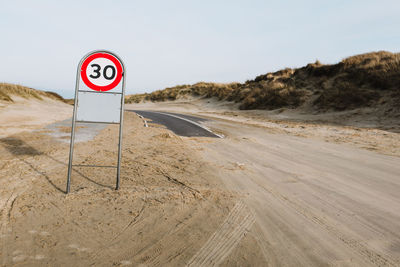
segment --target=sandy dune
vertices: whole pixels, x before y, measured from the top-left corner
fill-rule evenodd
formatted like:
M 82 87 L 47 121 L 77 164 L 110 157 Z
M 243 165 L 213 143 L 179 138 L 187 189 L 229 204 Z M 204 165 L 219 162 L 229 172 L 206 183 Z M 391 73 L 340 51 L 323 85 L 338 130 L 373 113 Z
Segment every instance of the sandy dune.
M 0 118 L 1 122 L 0 127 L 0 137 L 3 137 L 21 132 L 40 128 L 47 124 L 72 117 L 72 106 L 56 100 L 44 97 L 43 100 L 32 98 L 28 99 L 16 96 L 13 96 L 14 102 L 0 102 Z
M 202 100 L 183 102 L 129 105 L 129 109 L 151 109 L 198 114 L 215 119 L 206 123 L 209 128 L 224 135 L 225 139 L 209 138 L 178 137 L 163 127 L 149 123 L 150 127 L 145 128 L 141 119 L 132 112 L 125 113 L 121 191 L 114 191 L 115 170 L 102 168 L 75 168 L 72 178 L 72 194 L 64 195 L 69 147 L 63 136 L 49 134 L 58 126 L 44 128 L 37 124 L 27 129 L 39 127 L 37 131 L 26 131 L 0 138 L 0 182 L 1 238 L 0 263 L 4 266 L 186 266 L 384 266 L 400 266 L 400 202 L 399 133 L 380 128 L 349 126 L 290 118 L 283 120 L 256 112 L 242 112 Z M 110 126 L 98 130 L 94 139 L 76 144 L 75 164 L 115 165 L 118 127 Z M 63 131 L 68 132 L 69 128 L 64 126 Z
M 115 191 L 115 170 L 100 168 L 76 168 L 72 177 L 72 194 L 64 195 L 66 179 L 69 145 L 58 141 L 45 133 L 27 132 L 0 139 L 0 165 L 1 244 L 0 259 L 4 266 L 19 264 L 30 266 L 86 266 L 90 265 L 103 266 L 123 265 L 143 263 L 150 266 L 181 265 L 189 261 L 192 257 L 223 222 L 230 209 L 236 203 L 238 196 L 222 187 L 220 180 L 211 172 L 209 166 L 196 155 L 196 149 L 188 147 L 182 139 L 161 128 L 144 128 L 141 119 L 132 113 L 126 112 L 123 153 L 121 191 Z M 115 165 L 118 130 L 114 125 L 101 131 L 93 141 L 76 143 L 75 164 Z M 260 253 L 258 259 L 263 259 Z

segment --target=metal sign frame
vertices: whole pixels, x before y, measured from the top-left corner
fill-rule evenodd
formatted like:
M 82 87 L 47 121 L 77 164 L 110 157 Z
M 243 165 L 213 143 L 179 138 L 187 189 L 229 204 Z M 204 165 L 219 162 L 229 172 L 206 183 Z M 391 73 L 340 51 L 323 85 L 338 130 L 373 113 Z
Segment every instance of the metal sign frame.
M 126 70 L 125 66 L 123 62 L 115 53 L 105 50 L 95 50 L 85 55 L 80 61 L 78 65 L 77 71 L 75 91 L 75 96 L 73 113 L 70 146 L 69 160 L 67 182 L 66 193 L 68 194 L 70 191 L 72 168 L 73 166 L 80 167 L 96 167 L 117 168 L 116 187 L 115 189 L 118 190 L 120 186 L 120 173 L 122 150 L 122 140 L 123 118 L 124 106 L 125 92 L 125 88 Z M 111 124 L 119 124 L 119 132 L 118 155 L 118 161 L 117 166 L 109 166 L 87 165 L 73 165 L 73 155 L 75 136 L 75 129 L 76 123 L 88 123 Z M 81 68 L 84 61 L 90 56 L 97 53 L 104 53 L 109 54 L 113 56 L 118 59 L 122 66 L 122 87 L 121 92 L 93 91 L 84 90 L 80 90 L 79 88 L 81 76 Z M 120 119 L 119 123 L 113 122 L 84 121 L 76 121 L 77 114 L 78 98 L 79 92 L 89 92 L 95 94 L 121 94 L 121 102 Z

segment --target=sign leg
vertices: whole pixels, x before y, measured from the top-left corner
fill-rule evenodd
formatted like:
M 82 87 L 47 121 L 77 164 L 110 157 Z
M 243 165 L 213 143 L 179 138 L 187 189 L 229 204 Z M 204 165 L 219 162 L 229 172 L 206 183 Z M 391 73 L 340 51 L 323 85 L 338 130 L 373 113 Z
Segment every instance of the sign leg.
M 122 146 L 122 140 L 123 122 L 124 104 L 124 94 L 122 94 L 121 97 L 121 112 L 120 116 L 119 135 L 118 154 L 117 177 L 116 184 L 116 190 L 118 190 L 120 186 L 120 170 L 121 164 Z
M 124 112 L 125 92 L 125 77 L 126 79 L 125 66 L 124 68 L 123 78 L 122 85 L 121 106 L 120 117 L 119 137 L 118 154 L 117 176 L 116 186 L 116 190 L 118 190 L 120 186 L 120 170 L 121 164 L 122 144 L 122 140 L 123 122 Z
M 78 96 L 77 92 L 79 87 L 79 78 L 77 78 L 76 84 L 75 95 L 74 105 L 72 121 L 71 133 L 70 146 L 69 160 L 68 169 L 67 183 L 66 192 L 67 195 L 70 191 L 70 187 L 72 170 L 73 154 L 74 146 L 75 134 L 76 116 L 78 101 Z M 79 66 L 78 68 L 78 73 L 79 75 Z M 78 75 L 76 76 L 79 77 Z
M 70 149 L 69 159 L 68 172 L 67 184 L 66 191 L 67 195 L 70 191 L 70 186 L 72 169 L 73 153 L 74 148 L 75 130 L 75 116 L 73 116 L 72 127 L 71 132 Z

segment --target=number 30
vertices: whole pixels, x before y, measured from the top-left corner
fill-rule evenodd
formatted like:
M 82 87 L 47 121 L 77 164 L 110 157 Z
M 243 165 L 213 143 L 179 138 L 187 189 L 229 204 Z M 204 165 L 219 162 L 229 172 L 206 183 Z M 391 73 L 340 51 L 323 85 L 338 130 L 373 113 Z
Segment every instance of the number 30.
M 106 65 L 103 70 L 103 74 L 104 78 L 108 80 L 112 80 L 115 76 L 116 72 L 115 67 L 111 65 Z M 97 68 L 92 71 L 97 75 L 90 74 L 89 77 L 96 79 L 100 77 L 101 75 L 100 70 L 101 72 L 101 66 L 97 64 L 92 64 L 91 67 L 95 68 Z M 107 70 L 110 68 L 112 72 L 111 76 L 107 76 Z

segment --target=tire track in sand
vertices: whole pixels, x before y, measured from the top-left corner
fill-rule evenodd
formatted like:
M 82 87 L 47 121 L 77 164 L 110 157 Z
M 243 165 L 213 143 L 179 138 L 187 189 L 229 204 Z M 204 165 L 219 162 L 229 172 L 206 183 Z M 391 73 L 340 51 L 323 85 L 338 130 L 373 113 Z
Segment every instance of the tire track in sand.
M 254 217 L 242 201 L 239 201 L 230 212 L 224 222 L 195 255 L 191 259 L 186 266 L 217 266 L 227 257 L 240 242 L 246 232 L 248 232 L 255 221 Z

